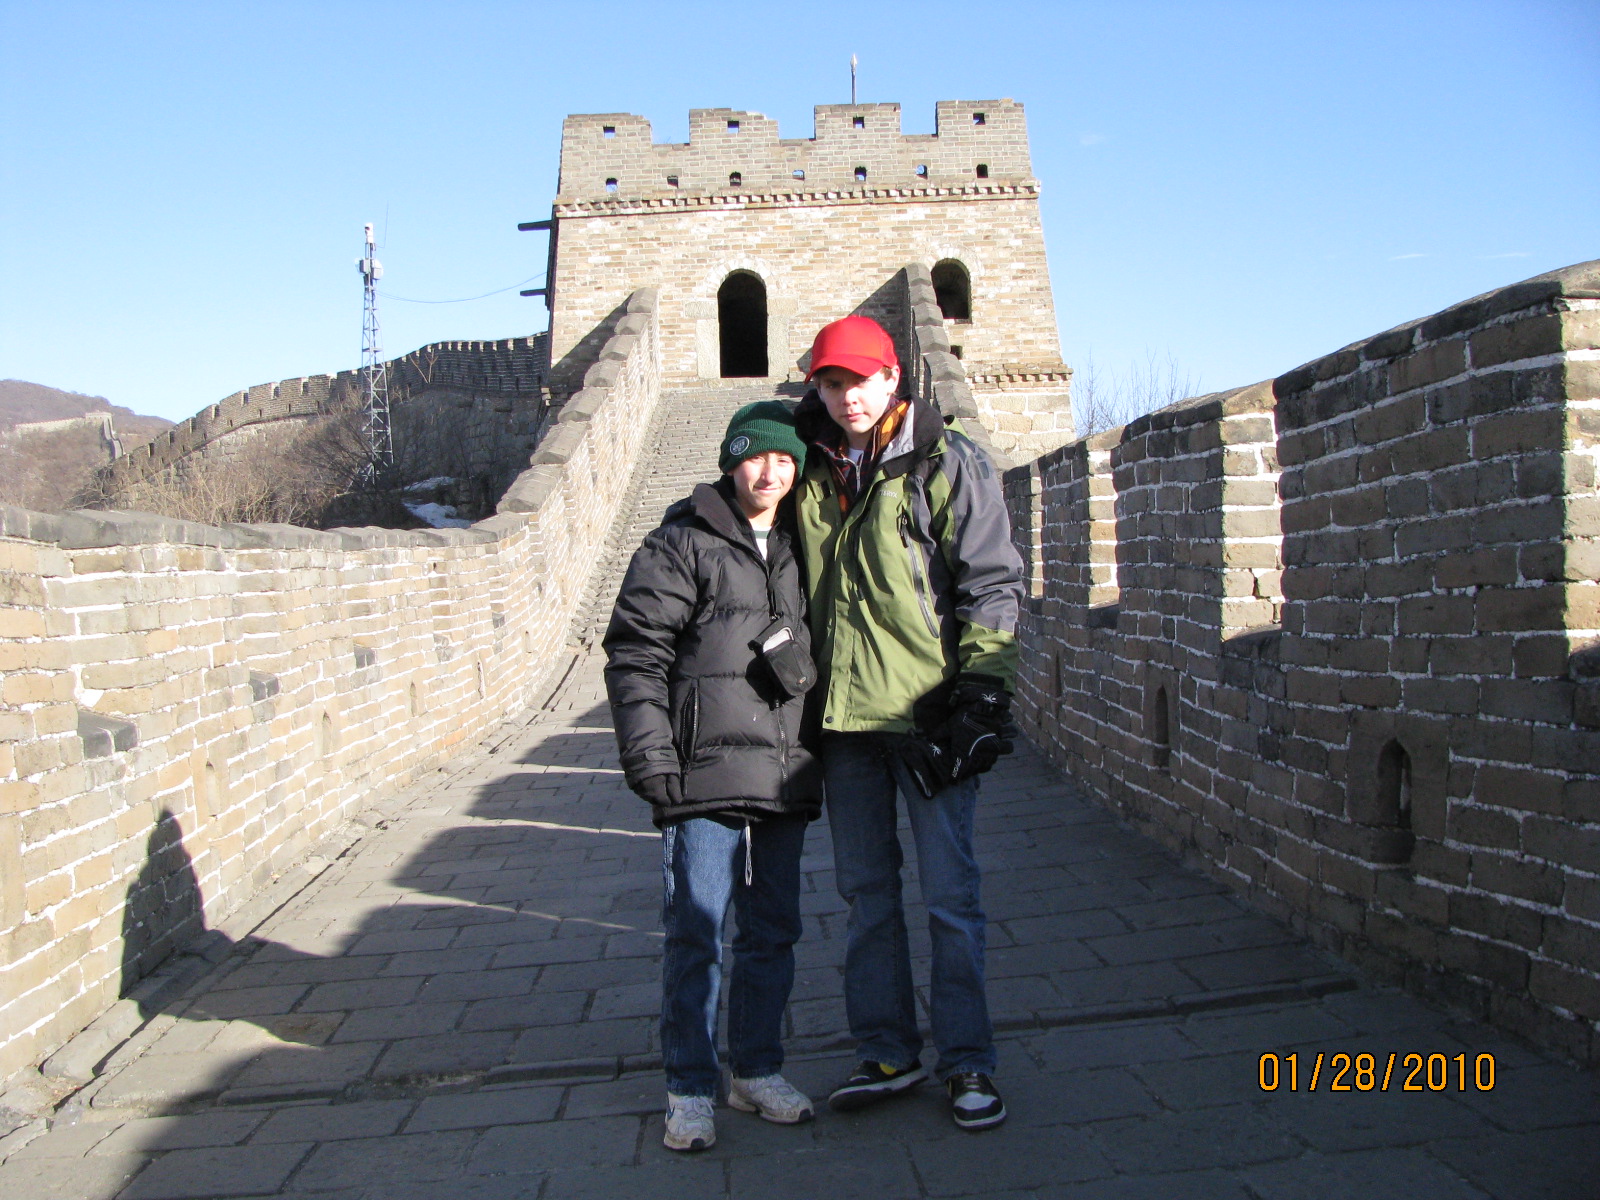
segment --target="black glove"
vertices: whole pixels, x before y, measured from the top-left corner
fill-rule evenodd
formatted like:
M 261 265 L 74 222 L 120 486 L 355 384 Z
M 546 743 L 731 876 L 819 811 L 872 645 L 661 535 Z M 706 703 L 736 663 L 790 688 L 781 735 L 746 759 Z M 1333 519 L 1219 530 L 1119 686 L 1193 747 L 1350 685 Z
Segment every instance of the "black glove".
M 894 748 L 921 795 L 930 799 L 950 782 L 946 768 L 946 756 L 942 747 L 917 734 L 897 736 Z
M 1015 730 L 1010 717 L 1010 695 L 998 678 L 979 674 L 959 675 L 949 701 L 949 716 L 934 733 L 932 740 L 941 751 L 947 782 L 954 783 L 992 769 L 1000 756 L 1013 750 Z
M 636 794 L 657 808 L 682 806 L 683 799 L 681 778 L 679 774 L 670 772 L 651 775 L 631 786 Z

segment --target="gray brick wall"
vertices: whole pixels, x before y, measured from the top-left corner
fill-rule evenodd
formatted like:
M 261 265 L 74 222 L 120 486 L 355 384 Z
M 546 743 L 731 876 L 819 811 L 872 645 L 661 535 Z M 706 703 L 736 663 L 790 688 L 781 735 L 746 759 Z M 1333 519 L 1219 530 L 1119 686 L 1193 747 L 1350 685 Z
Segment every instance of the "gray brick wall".
M 1600 739 L 1600 572 L 1595 461 L 1600 401 L 1600 266 L 1592 262 L 1500 290 L 1334 353 L 1266 384 L 1187 402 L 1053 452 L 1007 476 L 1019 540 L 1034 566 L 1036 599 L 1026 621 L 1019 707 L 1031 737 L 1132 821 L 1202 862 L 1273 912 L 1377 974 L 1455 1003 L 1586 1062 L 1600 1061 Z

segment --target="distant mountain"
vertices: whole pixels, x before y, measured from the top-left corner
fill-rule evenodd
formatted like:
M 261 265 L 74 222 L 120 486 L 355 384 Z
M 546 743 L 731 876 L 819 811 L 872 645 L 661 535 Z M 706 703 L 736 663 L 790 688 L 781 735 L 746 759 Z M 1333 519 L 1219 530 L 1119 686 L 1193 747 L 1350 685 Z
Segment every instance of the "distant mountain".
M 152 439 L 172 426 L 172 422 L 157 417 L 138 414 L 127 408 L 114 405 L 102 397 L 67 391 L 20 380 L 0 380 L 0 432 L 20 424 L 58 420 L 101 412 L 109 413 L 124 445 L 130 448 Z

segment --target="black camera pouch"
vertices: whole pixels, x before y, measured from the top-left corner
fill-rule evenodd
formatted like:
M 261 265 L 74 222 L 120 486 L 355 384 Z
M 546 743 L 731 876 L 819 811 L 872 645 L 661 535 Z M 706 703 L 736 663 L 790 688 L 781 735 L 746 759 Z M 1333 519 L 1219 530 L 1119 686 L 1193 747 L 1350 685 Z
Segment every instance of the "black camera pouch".
M 757 652 L 763 660 L 778 687 L 790 698 L 802 695 L 813 686 L 817 678 L 817 669 L 809 653 L 800 645 L 795 636 L 792 622 L 781 617 L 763 630 L 755 644 Z

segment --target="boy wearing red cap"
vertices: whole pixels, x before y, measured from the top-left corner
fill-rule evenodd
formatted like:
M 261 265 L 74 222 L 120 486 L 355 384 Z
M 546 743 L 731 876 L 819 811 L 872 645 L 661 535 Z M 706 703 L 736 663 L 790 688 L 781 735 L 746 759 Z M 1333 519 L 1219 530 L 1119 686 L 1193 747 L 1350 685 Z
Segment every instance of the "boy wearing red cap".
M 839 891 L 850 907 L 844 983 L 847 1013 L 859 1060 L 854 1073 L 829 1096 L 834 1110 L 851 1110 L 907 1090 L 925 1080 L 901 890 L 896 797 L 905 796 L 932 939 L 931 1013 L 937 1077 L 946 1085 L 957 1125 L 976 1130 L 1003 1122 L 1006 1110 L 992 1079 L 995 1054 L 984 983 L 985 918 L 979 901 L 980 872 L 971 847 L 978 777 L 1006 750 L 1022 575 L 998 478 L 984 453 L 922 400 L 899 396 L 899 363 L 890 335 L 869 318 L 853 316 L 829 324 L 816 335 L 808 378 L 816 385 L 796 410 L 796 428 L 812 449 L 795 495 L 819 674 L 823 767 Z

